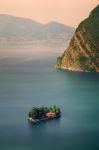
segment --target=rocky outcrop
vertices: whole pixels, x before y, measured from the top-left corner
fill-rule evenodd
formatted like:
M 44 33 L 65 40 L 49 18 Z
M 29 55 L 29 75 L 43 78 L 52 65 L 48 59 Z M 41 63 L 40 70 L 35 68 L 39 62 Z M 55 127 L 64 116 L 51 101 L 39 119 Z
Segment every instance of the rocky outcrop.
M 91 12 L 90 16 L 87 19 L 80 23 L 80 24 L 76 30 L 76 31 L 69 45 L 66 50 L 62 56 L 58 58 L 57 63 L 55 66 L 57 68 L 59 68 L 74 71 L 92 71 L 99 72 L 99 6 L 98 6 Z

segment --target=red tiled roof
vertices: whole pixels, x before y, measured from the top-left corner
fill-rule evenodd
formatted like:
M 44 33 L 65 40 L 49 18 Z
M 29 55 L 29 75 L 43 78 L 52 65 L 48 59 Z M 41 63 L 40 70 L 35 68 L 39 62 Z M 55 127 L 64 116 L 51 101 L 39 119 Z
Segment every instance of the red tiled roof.
M 46 114 L 47 117 L 53 117 L 57 115 L 53 112 L 49 112 L 47 113 Z

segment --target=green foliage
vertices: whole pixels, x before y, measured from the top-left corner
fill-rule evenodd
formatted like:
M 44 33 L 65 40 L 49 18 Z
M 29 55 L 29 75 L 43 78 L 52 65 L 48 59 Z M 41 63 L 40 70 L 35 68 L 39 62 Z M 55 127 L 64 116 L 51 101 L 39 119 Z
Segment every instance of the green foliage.
M 89 59 L 82 54 L 81 53 L 78 57 L 78 62 L 80 62 L 81 69 L 82 67 L 84 71 L 85 70 L 86 72 L 86 70 L 89 71 L 93 72 L 97 70 L 92 66 L 89 64 Z
M 68 59 L 68 60 L 72 60 L 72 58 L 71 53 L 67 53 L 66 56 Z
M 77 51 L 78 50 L 78 46 L 77 45 L 73 45 L 72 49 L 73 47 L 73 50 Z
M 84 38 L 85 36 L 88 43 L 90 42 L 90 45 L 93 40 L 96 46 L 99 42 L 99 6 L 95 8 L 91 13 L 89 17 L 90 18 L 88 18 L 82 22 L 79 26 L 77 30 L 77 32 L 82 30 L 84 28 L 86 32 L 84 36 Z
M 78 61 L 82 64 L 85 64 L 86 63 L 88 58 L 86 57 L 81 53 L 80 53 L 78 57 Z
M 58 57 L 57 60 L 57 65 L 55 66 L 60 67 L 61 67 L 62 61 L 62 57 Z
M 58 109 L 55 105 L 54 107 L 39 107 L 41 108 L 34 107 L 31 109 L 28 115 L 30 118 L 37 119 L 41 119 L 46 117 L 46 113 L 53 112 L 57 114 L 55 115 L 59 115 L 61 112 L 59 107 Z

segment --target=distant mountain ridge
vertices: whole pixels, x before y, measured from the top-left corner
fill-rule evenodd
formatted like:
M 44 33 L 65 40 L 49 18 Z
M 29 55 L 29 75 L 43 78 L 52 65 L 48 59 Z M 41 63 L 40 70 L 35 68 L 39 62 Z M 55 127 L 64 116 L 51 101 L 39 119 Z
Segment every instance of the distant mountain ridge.
M 58 60 L 56 66 L 58 68 L 74 71 L 90 71 L 99 72 L 99 4 L 90 14 L 88 18 L 81 22 L 76 31 L 68 47 L 62 56 L 58 58 Z
M 49 22 L 49 23 L 44 25 L 44 24 L 39 23 L 30 19 L 17 17 L 12 16 L 8 15 L 0 14 L 0 42 L 4 42 L 19 41 L 31 41 L 35 43 L 36 42 L 64 42 L 70 40 L 73 34 L 75 29 L 72 27 L 67 26 L 60 23 L 54 22 Z

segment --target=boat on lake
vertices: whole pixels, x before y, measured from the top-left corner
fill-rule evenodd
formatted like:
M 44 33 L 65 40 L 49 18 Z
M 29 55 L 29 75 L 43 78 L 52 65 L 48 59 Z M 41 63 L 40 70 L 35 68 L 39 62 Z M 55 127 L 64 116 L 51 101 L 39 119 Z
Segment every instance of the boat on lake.
M 40 122 L 46 120 L 54 119 L 60 117 L 61 115 L 61 113 L 60 108 L 59 108 L 55 106 L 53 107 L 33 107 L 28 114 L 28 121 L 30 122 L 34 122 L 35 123 Z

